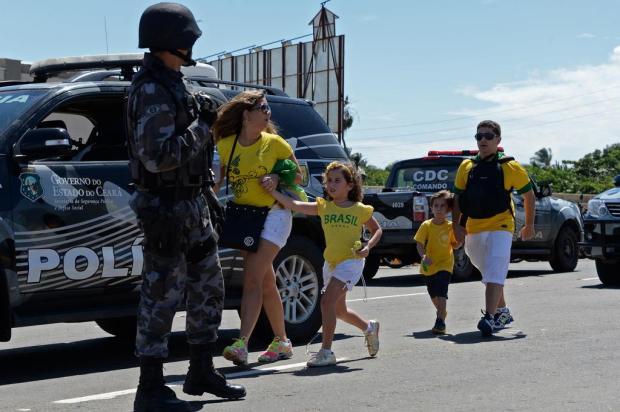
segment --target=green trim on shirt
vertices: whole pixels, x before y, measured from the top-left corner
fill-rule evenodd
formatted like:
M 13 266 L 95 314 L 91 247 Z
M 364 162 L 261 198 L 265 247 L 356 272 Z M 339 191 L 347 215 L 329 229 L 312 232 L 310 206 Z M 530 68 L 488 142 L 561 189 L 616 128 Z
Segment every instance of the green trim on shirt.
M 527 192 L 533 189 L 533 186 L 531 180 L 524 187 L 518 190 L 517 191 L 518 194 L 522 194 Z

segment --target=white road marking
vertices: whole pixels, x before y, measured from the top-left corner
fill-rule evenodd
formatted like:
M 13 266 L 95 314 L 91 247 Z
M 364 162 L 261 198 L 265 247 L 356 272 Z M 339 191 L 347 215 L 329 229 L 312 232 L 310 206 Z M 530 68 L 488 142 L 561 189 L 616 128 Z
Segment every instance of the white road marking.
M 226 378 L 230 379 L 263 374 L 280 371 L 302 367 L 306 367 L 306 362 L 301 362 L 299 363 L 289 364 L 259 368 L 238 372 L 226 374 Z M 136 393 L 136 389 L 131 389 L 118 391 L 80 397 L 55 401 L 52 403 L 61 404 L 72 404 L 100 400 L 106 400 L 113 399 L 117 397 Z M 167 383 L 168 386 L 181 386 L 184 381 L 176 381 L 174 382 Z M 337 362 L 348 360 L 348 358 L 337 358 Z
M 71 404 L 91 401 L 96 400 L 102 400 L 113 399 L 119 396 L 121 396 L 135 393 L 137 389 L 131 389 L 118 391 L 100 394 L 87 396 L 76 398 L 67 399 L 55 401 L 52 403 L 61 404 Z
M 113 399 L 117 397 L 132 394 L 136 392 L 136 388 L 81 397 L 55 401 L 52 403 L 63 404 L 71 404 L 99 400 Z M 274 372 L 302 367 L 306 367 L 306 362 L 301 362 L 299 363 L 261 368 L 227 374 L 226 376 L 231 379 Z M 395 298 L 414 296 L 427 295 L 423 292 L 414 293 L 395 295 L 390 295 L 366 298 L 354 299 L 347 300 L 347 302 L 354 302 L 368 300 L 375 300 Z M 174 382 L 168 383 L 169 386 L 179 386 L 183 384 L 183 380 Z M 338 362 L 346 360 L 348 358 L 337 358 Z M 177 317 L 181 317 L 185 314 L 178 314 Z
M 428 293 L 415 293 L 396 295 L 389 295 L 385 296 L 371 297 L 364 299 L 365 298 L 355 299 L 348 299 L 345 301 L 350 302 L 354 302 L 368 300 L 374 300 L 385 299 L 403 297 L 425 295 Z
M 590 278 L 586 278 L 580 279 L 583 281 L 597 280 L 600 278 L 596 277 L 592 277 Z

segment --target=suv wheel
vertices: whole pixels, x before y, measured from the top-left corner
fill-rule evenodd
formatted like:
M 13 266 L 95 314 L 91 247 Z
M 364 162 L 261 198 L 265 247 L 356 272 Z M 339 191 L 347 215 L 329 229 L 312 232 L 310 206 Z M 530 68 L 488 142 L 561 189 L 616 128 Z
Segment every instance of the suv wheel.
M 370 255 L 366 258 L 363 270 L 364 281 L 369 281 L 374 278 L 378 271 L 381 263 L 381 257 L 376 255 Z
M 322 252 L 314 241 L 308 237 L 297 235 L 291 235 L 286 245 L 277 255 L 274 264 L 276 275 L 276 282 L 282 299 L 287 336 L 294 342 L 304 343 L 312 338 L 321 326 L 320 293 L 323 286 L 322 275 L 322 267 L 323 261 Z M 264 311 L 257 321 L 254 334 L 260 341 L 269 341 L 273 336 L 272 330 Z
M 96 320 L 97 325 L 106 332 L 120 339 L 127 340 L 136 338 L 137 316 L 127 316 L 129 317 L 109 318 Z
M 605 261 L 601 259 L 596 259 L 595 262 L 597 273 L 600 280 L 604 285 L 609 286 L 613 286 L 620 285 L 620 261 L 614 262 Z
M 465 252 L 465 248 L 461 246 L 461 248 L 454 250 L 454 265 L 452 278 L 456 281 L 464 281 L 472 279 L 480 276 L 480 272 L 478 270 L 471 262 L 469 258 Z
M 550 262 L 552 269 L 557 272 L 573 272 L 577 265 L 579 256 L 578 241 L 577 235 L 573 229 L 567 226 L 563 226 L 560 230 L 556 239 Z

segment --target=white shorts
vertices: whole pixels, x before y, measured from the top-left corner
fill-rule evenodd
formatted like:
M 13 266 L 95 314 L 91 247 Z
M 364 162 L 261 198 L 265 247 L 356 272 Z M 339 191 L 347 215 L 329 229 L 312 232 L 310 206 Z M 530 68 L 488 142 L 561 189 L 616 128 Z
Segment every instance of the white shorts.
M 465 251 L 472 263 L 482 273 L 482 282 L 486 284 L 491 283 L 503 285 L 507 276 L 510 259 L 512 240 L 512 233 L 505 231 L 486 231 L 473 234 L 468 234 L 465 239 Z
M 292 230 L 292 214 L 290 210 L 284 209 L 276 205 L 274 205 L 268 213 L 260 237 L 278 246 L 280 249 L 284 247 Z
M 348 259 L 338 264 L 335 268 L 331 269 L 329 264 L 325 261 L 323 268 L 323 282 L 324 284 L 323 291 L 326 290 L 331 278 L 335 278 L 344 283 L 348 291 L 352 290 L 353 286 L 357 284 L 362 275 L 365 259 Z

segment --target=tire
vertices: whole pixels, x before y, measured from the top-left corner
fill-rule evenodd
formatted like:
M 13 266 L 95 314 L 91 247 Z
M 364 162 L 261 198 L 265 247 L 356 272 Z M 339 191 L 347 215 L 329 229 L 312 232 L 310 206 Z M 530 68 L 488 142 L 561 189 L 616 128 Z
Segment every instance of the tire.
M 297 343 L 306 343 L 315 335 L 322 323 L 320 306 L 321 290 L 323 286 L 322 274 L 323 256 L 319 246 L 310 238 L 295 234 L 290 236 L 284 248 L 280 250 L 274 261 L 274 269 L 276 273 L 276 281 L 283 304 L 286 331 L 288 338 Z M 264 311 L 260 316 L 252 335 L 262 341 L 270 341 L 273 337 L 273 332 Z
M 476 267 L 472 264 L 469 258 L 465 252 L 465 248 L 461 246 L 461 248 L 454 250 L 454 264 L 452 277 L 453 281 L 465 281 L 473 279 L 479 277 L 480 273 Z
M 603 285 L 610 286 L 616 286 L 620 285 L 620 261 L 612 262 L 605 261 L 601 259 L 596 259 L 595 264 L 597 272 L 599 279 Z
M 112 318 L 100 319 L 95 321 L 100 328 L 119 339 L 126 340 L 135 339 L 137 326 L 137 316 L 127 316 L 129 317 Z
M 381 257 L 376 255 L 371 255 L 366 258 L 365 263 L 363 270 L 363 276 L 365 281 L 369 281 L 374 278 L 378 271 L 381 263 Z
M 574 230 L 567 226 L 563 226 L 560 230 L 556 238 L 550 261 L 550 265 L 555 272 L 573 272 L 577 265 L 579 256 L 578 237 Z

